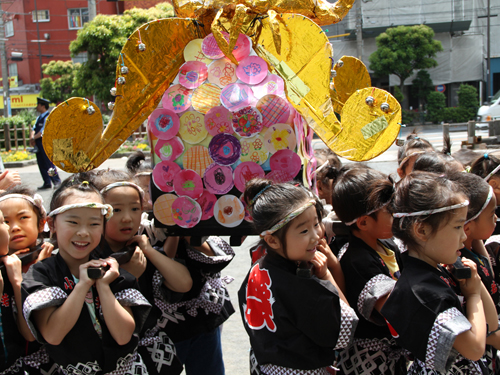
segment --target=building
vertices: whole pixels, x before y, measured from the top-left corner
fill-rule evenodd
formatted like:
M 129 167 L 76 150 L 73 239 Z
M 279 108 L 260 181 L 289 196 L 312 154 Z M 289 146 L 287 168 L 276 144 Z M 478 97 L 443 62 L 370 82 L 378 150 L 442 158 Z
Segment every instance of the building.
M 444 50 L 437 54 L 438 67 L 432 69 L 428 69 L 436 89 L 444 92 L 447 96 L 449 106 L 456 106 L 458 102 L 457 92 L 461 83 L 467 83 L 475 86 L 479 89 L 482 101 L 486 100 L 486 91 L 487 71 L 486 67 L 487 47 L 487 0 L 357 0 L 353 8 L 341 23 L 323 27 L 333 46 L 335 61 L 344 55 L 359 57 L 369 67 L 368 57 L 377 49 L 375 38 L 390 26 L 425 24 L 433 28 L 437 40 L 441 41 Z M 490 87 L 491 96 L 500 89 L 500 44 L 494 42 L 500 38 L 500 20 L 498 16 L 500 9 L 500 0 L 490 0 L 490 54 L 491 58 Z M 373 79 L 373 85 L 387 89 L 399 85 L 399 79 L 392 75 L 384 79 Z M 415 103 L 407 89 L 405 95 L 410 98 L 410 105 Z M 411 85 L 414 75 L 405 81 L 405 85 Z M 357 38 L 357 29 L 361 31 L 362 38 Z M 341 38 L 333 36 L 347 34 Z

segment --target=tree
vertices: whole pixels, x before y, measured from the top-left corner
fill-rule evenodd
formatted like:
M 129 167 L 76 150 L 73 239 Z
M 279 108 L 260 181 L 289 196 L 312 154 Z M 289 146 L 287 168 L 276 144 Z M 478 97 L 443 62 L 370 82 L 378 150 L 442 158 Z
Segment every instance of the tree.
M 419 105 L 424 103 L 426 99 L 430 92 L 434 91 L 434 86 L 429 74 L 426 70 L 420 70 L 417 74 L 415 79 L 412 81 L 412 85 L 411 90 L 413 96 L 419 99 Z
M 464 122 L 473 119 L 475 116 L 479 107 L 479 102 L 477 89 L 470 85 L 465 84 L 461 84 L 458 93 L 458 106 L 464 110 L 465 114 Z
M 443 121 L 445 116 L 444 111 L 446 104 L 446 97 L 442 92 L 433 91 L 428 94 L 427 99 L 427 109 L 428 111 L 427 116 L 428 120 L 433 121 L 431 122 L 437 123 Z
M 373 70 L 376 76 L 385 76 L 391 74 L 396 75 L 400 80 L 400 89 L 403 93 L 404 81 L 413 74 L 414 70 L 431 68 L 437 66 L 437 62 L 434 58 L 437 52 L 442 51 L 442 46 L 440 42 L 433 39 L 434 33 L 430 27 L 423 25 L 416 25 L 414 26 L 399 26 L 394 28 L 390 28 L 376 38 L 377 50 L 369 57 L 370 69 Z
M 152 8 L 127 10 L 123 15 L 98 15 L 90 22 L 86 23 L 82 29 L 78 31 L 76 40 L 72 41 L 69 48 L 72 56 L 86 51 L 89 60 L 82 64 L 81 68 L 78 70 L 74 81 L 76 89 L 80 91 L 82 95 L 87 96 L 95 95 L 99 100 L 106 102 L 111 100 L 110 89 L 115 85 L 116 67 L 121 50 L 128 38 L 139 26 L 150 21 L 174 16 L 172 4 L 161 3 Z
M 43 72 L 46 77 L 40 80 L 41 91 L 40 95 L 54 103 L 58 103 L 80 94 L 74 87 L 75 76 L 80 66 L 79 62 L 75 64 L 71 61 L 51 61 L 50 63 L 42 65 Z

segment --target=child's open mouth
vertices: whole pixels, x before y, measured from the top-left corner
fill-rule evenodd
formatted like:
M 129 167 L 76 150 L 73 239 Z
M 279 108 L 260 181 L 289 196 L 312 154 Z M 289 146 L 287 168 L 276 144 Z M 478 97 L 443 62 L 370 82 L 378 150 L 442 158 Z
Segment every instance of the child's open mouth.
M 72 243 L 76 248 L 80 250 L 84 250 L 89 244 L 89 242 L 72 242 Z
M 317 251 L 316 245 L 314 248 L 306 250 L 309 252 L 312 252 L 313 253 Z
M 124 228 L 119 231 L 126 234 L 130 234 L 132 232 L 132 228 L 127 227 L 129 228 Z

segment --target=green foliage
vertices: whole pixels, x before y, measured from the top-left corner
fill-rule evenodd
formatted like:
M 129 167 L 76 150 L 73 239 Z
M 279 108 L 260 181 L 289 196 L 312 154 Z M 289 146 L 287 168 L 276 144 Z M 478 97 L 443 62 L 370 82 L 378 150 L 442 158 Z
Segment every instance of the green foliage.
M 74 88 L 74 84 L 75 76 L 80 67 L 79 63 L 74 64 L 72 61 L 51 61 L 50 63 L 42 65 L 43 72 L 45 77 L 40 80 L 41 91 L 40 95 L 54 103 L 59 103 L 72 97 L 79 96 L 78 90 Z
M 479 102 L 477 89 L 470 85 L 465 84 L 461 84 L 458 93 L 458 103 L 459 107 L 463 109 L 464 115 L 464 122 L 469 120 L 474 119 L 475 116 L 479 107 Z
M 412 82 L 411 91 L 413 96 L 420 100 L 425 101 L 429 93 L 434 90 L 434 86 L 429 74 L 426 70 L 419 70 L 415 78 Z
M 394 93 L 393 95 L 400 104 L 402 104 L 404 100 L 404 95 L 401 91 L 401 89 L 397 86 L 395 86 L 394 89 Z
M 446 96 L 442 93 L 434 91 L 429 93 L 427 97 L 427 119 L 435 123 L 438 123 L 444 120 L 444 111 L 446 104 Z
M 29 108 L 31 109 L 24 109 L 20 111 L 19 111 L 17 115 L 24 119 L 26 125 L 31 126 L 32 124 L 33 126 L 35 121 L 38 116 L 38 114 L 35 109 Z
M 412 125 L 416 118 L 417 118 L 418 114 L 417 112 L 410 110 L 404 110 L 403 108 L 402 113 L 402 124 L 408 125 Z
M 82 29 L 78 31 L 76 40 L 72 41 L 69 48 L 73 57 L 82 52 L 87 52 L 89 59 L 78 71 L 75 77 L 75 87 L 84 96 L 96 95 L 99 100 L 106 102 L 111 101 L 110 89 L 115 85 L 116 71 L 116 65 L 122 48 L 131 34 L 144 23 L 162 18 L 174 17 L 173 6 L 167 3 L 161 3 L 152 8 L 127 10 L 123 15 L 98 15 L 90 22 L 86 23 Z
M 437 62 L 434 58 L 437 52 L 442 51 L 442 46 L 440 42 L 434 39 L 434 32 L 430 27 L 423 25 L 418 25 L 414 26 L 400 26 L 393 28 L 389 28 L 383 33 L 376 38 L 377 50 L 369 57 L 370 65 L 370 69 L 374 71 L 375 75 L 382 76 L 393 74 L 400 77 L 402 87 L 405 80 L 417 69 L 425 69 L 437 66 Z
M 16 115 L 11 117 L 0 117 L 0 129 L 3 129 L 6 124 L 9 128 L 10 137 L 11 141 L 11 147 L 15 146 L 14 145 L 14 140 L 16 136 L 15 132 L 17 133 L 18 143 L 19 145 L 23 145 L 22 138 L 23 140 L 23 131 L 22 127 L 24 124 L 24 136 L 27 140 L 29 137 L 29 131 L 31 127 L 31 122 L 29 122 L 27 116 Z M 0 140 L 0 148 L 5 149 L 6 147 L 5 141 L 5 137 L 2 132 L 2 137 Z

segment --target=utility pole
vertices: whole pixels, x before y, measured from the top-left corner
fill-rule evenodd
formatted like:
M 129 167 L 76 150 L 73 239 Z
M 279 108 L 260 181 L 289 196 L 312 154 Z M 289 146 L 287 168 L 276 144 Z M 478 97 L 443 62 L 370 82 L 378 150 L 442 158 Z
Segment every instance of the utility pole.
M 96 0 L 88 0 L 89 19 L 89 21 L 91 21 L 96 17 L 97 13 L 96 4 Z
M 41 49 L 41 45 L 39 29 L 38 15 L 37 2 L 38 1 L 34 0 L 35 12 L 36 23 L 37 37 L 38 49 L 39 61 L 41 78 L 43 78 L 42 58 Z
M 9 84 L 9 79 L 7 58 L 6 45 L 4 17 L 4 11 L 2 10 L 0 4 L 0 54 L 2 74 L 3 87 L 4 117 L 10 117 L 11 115 L 10 105 Z
M 362 28 L 362 16 L 361 1 L 359 0 L 355 2 L 356 6 L 356 37 L 357 51 L 357 55 L 358 59 L 362 61 L 363 55 L 363 49 Z
M 487 96 L 486 98 L 488 103 L 489 103 L 491 96 L 491 82 L 490 63 L 490 16 L 491 18 L 490 9 L 490 0 L 487 0 Z

